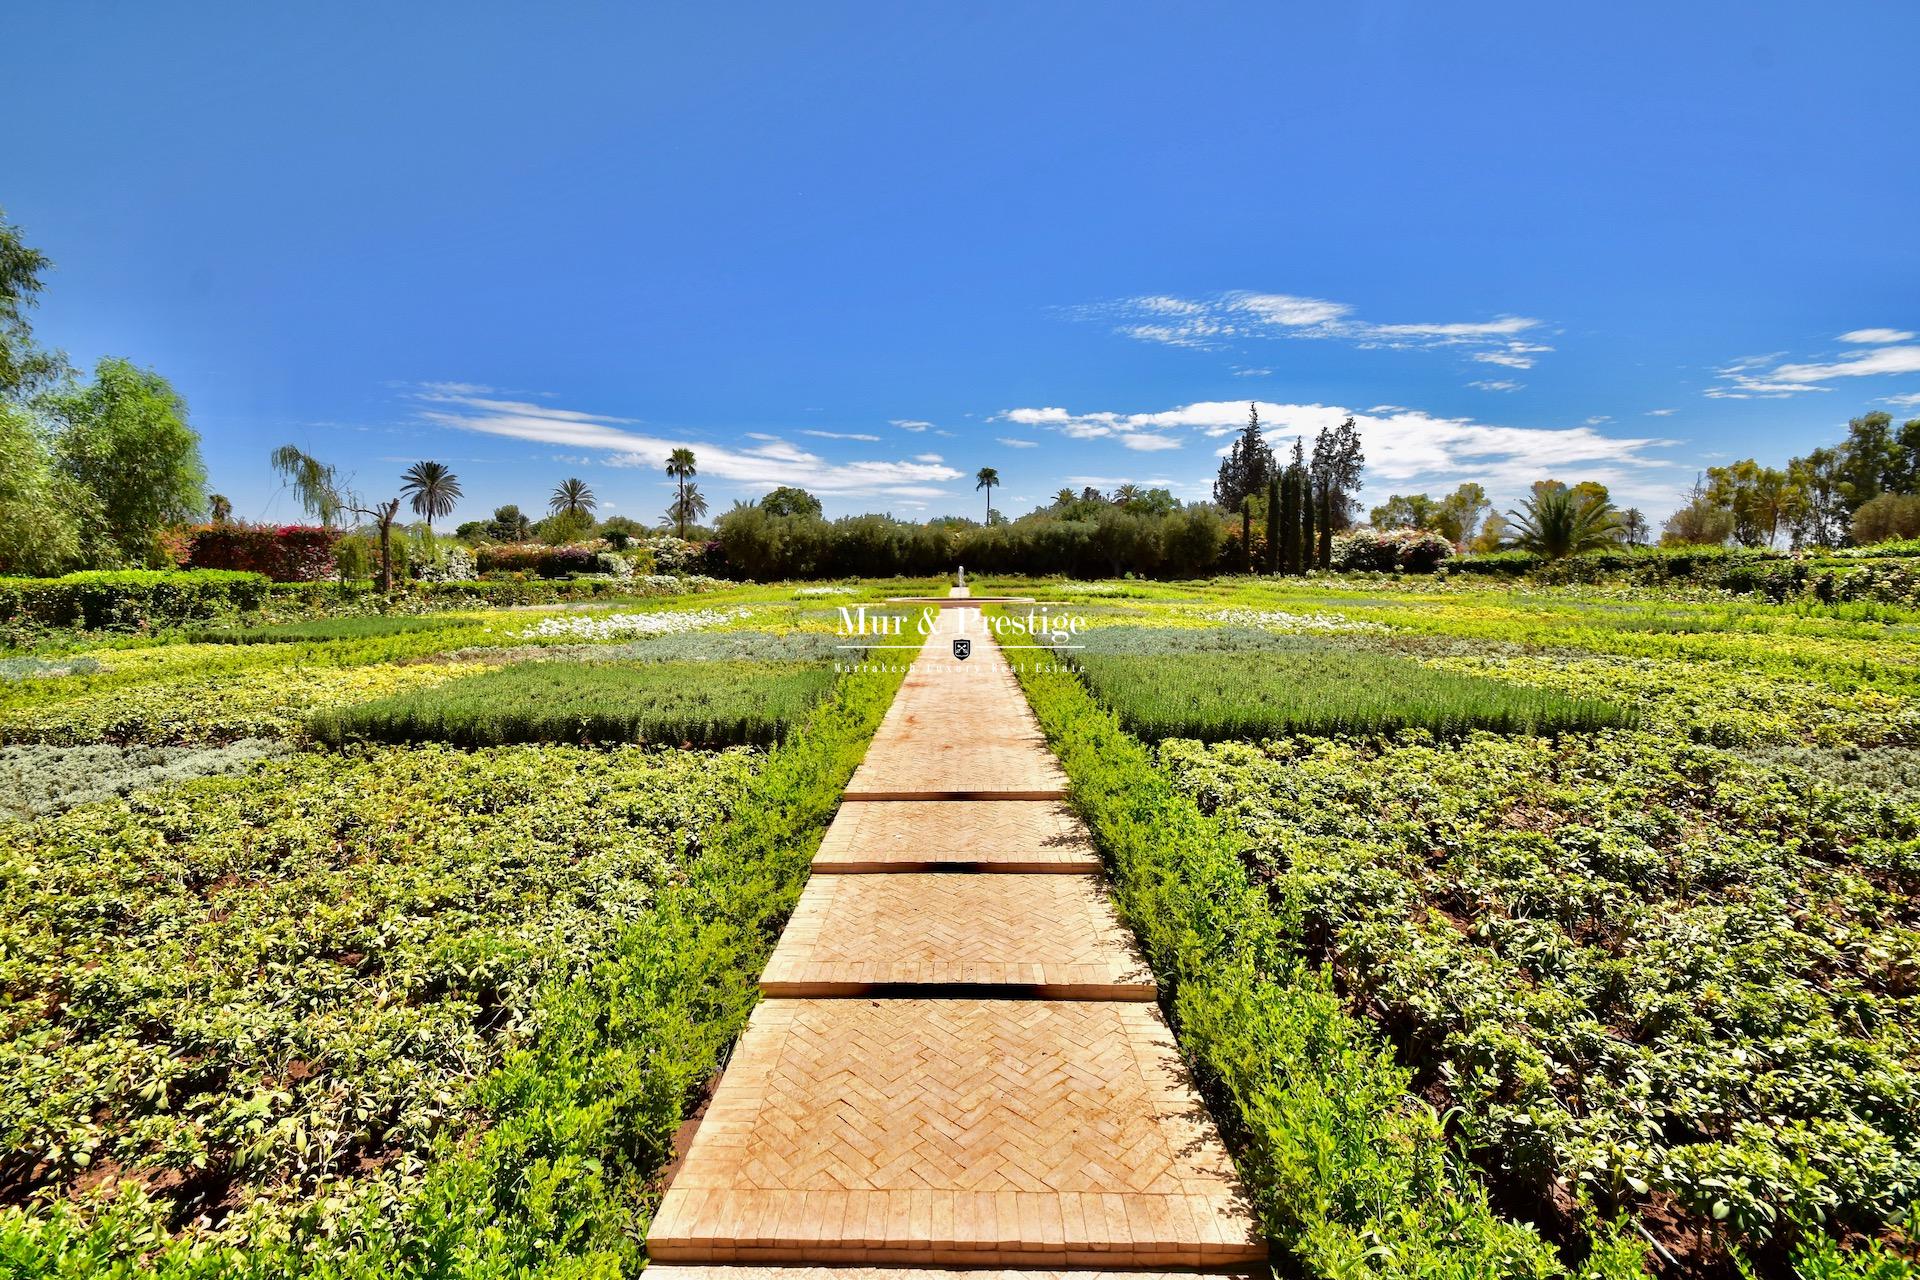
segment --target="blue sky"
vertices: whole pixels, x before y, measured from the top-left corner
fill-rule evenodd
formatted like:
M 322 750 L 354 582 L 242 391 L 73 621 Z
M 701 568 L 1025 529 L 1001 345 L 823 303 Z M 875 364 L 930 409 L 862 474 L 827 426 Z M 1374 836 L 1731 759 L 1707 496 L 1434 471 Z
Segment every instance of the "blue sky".
M 1505 507 L 1536 477 L 1601 478 L 1658 519 L 1700 466 L 1752 454 L 1774 462 L 1838 435 L 1848 417 L 1876 407 L 1920 416 L 1920 107 L 1911 82 L 1920 6 L 1905 4 L 1321 5 L 112 5 L 28 2 L 8 6 L 10 126 L 0 140 L 0 207 L 57 261 L 36 327 L 80 364 L 115 353 L 161 369 L 187 395 L 216 486 L 248 517 L 292 517 L 265 463 L 270 448 L 292 440 L 340 464 L 372 496 L 418 457 L 448 461 L 467 486 L 459 520 L 510 500 L 537 509 L 560 478 L 583 475 L 612 512 L 653 520 L 669 499 L 664 450 L 690 444 L 715 511 L 785 481 L 820 492 L 830 512 L 977 513 L 972 472 L 997 466 L 1002 509 L 1024 511 L 1064 484 L 1154 483 L 1204 497 L 1220 449 L 1255 399 L 1281 436 L 1360 413 L 1372 498 L 1480 479 Z

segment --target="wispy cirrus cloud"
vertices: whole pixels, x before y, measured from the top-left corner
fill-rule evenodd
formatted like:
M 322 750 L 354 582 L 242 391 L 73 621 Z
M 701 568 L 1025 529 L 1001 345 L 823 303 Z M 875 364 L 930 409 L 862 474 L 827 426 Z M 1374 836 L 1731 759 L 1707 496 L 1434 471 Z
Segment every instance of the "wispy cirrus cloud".
M 1514 392 L 1524 388 L 1524 384 L 1510 379 L 1496 379 L 1494 380 L 1478 380 L 1467 384 L 1473 388 L 1495 392 Z
M 817 438 L 868 443 L 880 443 L 880 436 L 862 433 L 847 433 L 813 429 L 802 429 L 799 434 Z
M 1718 383 L 1703 394 L 1718 399 L 1783 398 L 1808 392 L 1831 390 L 1826 384 L 1841 378 L 1885 376 L 1920 373 L 1920 345 L 1904 345 L 1916 335 L 1909 331 L 1883 328 L 1853 330 L 1838 336 L 1840 341 L 1869 349 L 1845 351 L 1827 359 L 1789 360 L 1784 352 L 1741 358 L 1717 369 Z
M 1016 449 L 1026 449 L 1038 447 L 1038 442 L 1034 440 L 1002 436 L 996 438 L 996 442 L 1005 447 Z
M 1408 348 L 1464 347 L 1481 349 L 1476 358 L 1530 368 L 1534 356 L 1552 348 L 1522 338 L 1544 328 L 1542 320 L 1506 314 L 1489 320 L 1381 323 L 1359 318 L 1351 304 L 1306 296 L 1248 291 L 1232 291 L 1201 298 L 1150 295 L 1072 308 L 1079 317 L 1111 323 L 1117 332 L 1137 340 L 1175 346 L 1211 349 L 1249 340 L 1295 338 L 1345 341 L 1361 347 Z
M 823 494 L 923 497 L 945 494 L 939 485 L 960 478 L 961 472 L 939 461 L 925 459 L 830 461 L 774 434 L 756 432 L 743 435 L 744 445 L 723 445 L 636 430 L 637 419 L 503 399 L 469 390 L 477 384 L 421 384 L 412 394 L 418 419 L 442 427 L 554 446 L 595 450 L 607 466 L 659 468 L 673 448 L 688 447 L 697 451 L 701 474 L 745 487 L 795 485 Z
M 1594 479 L 1616 488 L 1631 501 L 1660 501 L 1669 496 L 1679 472 L 1653 452 L 1676 442 L 1657 438 L 1607 435 L 1588 424 L 1569 427 L 1508 427 L 1389 406 L 1361 412 L 1337 405 L 1255 402 L 1271 442 L 1298 435 L 1310 445 L 1318 432 L 1353 416 L 1363 438 L 1369 489 L 1448 486 L 1467 480 L 1478 480 L 1496 494 L 1519 495 L 1535 480 L 1555 475 L 1565 479 Z M 1052 431 L 1074 440 L 1123 442 L 1128 434 L 1152 433 L 1175 438 L 1181 433 L 1223 443 L 1245 425 L 1248 407 L 1245 401 L 1205 401 L 1149 412 L 1075 411 L 1056 406 L 1013 408 L 998 415 L 1004 420 Z

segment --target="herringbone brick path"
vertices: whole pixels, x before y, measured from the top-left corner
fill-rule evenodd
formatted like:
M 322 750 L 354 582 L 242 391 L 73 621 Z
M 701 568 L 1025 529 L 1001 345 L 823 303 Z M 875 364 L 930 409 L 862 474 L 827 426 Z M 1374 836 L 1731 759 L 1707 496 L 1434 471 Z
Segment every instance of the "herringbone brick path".
M 1077 999 L 1152 1000 L 1157 992 L 1150 973 L 1100 893 L 1097 880 L 1089 876 L 948 874 L 819 875 L 810 882 L 760 982 L 761 990 L 769 996 L 852 995 L 876 986 L 1018 986 L 1028 994 Z
M 946 609 L 892 705 L 815 860 L 819 873 L 810 883 L 761 981 L 766 998 L 756 1010 L 653 1222 L 648 1248 L 662 1280 L 935 1280 L 912 1267 L 978 1267 L 970 1276 L 1053 1280 L 1061 1268 L 1215 1268 L 1256 1262 L 1266 1254 L 1224 1148 L 1191 1083 L 1153 998 L 1153 981 L 1104 897 L 1087 831 L 1059 800 L 1066 783 L 998 649 L 965 609 Z M 968 661 L 954 661 L 949 641 L 961 618 L 975 641 Z
M 830 827 L 813 862 L 816 871 L 861 872 L 936 870 L 1050 871 L 1088 873 L 1100 871 L 1100 862 L 1083 826 L 1065 803 L 1020 801 L 871 801 L 844 806 Z

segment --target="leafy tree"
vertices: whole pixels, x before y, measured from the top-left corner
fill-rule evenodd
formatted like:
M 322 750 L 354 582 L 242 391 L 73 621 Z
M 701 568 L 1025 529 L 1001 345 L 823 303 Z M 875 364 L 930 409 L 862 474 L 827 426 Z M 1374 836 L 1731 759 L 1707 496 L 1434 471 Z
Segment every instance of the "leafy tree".
M 1734 534 L 1734 518 L 1732 512 L 1714 503 L 1701 480 L 1697 478 L 1685 505 L 1674 512 L 1665 522 L 1661 541 L 1663 545 L 1721 546 Z
M 207 496 L 211 522 L 217 525 L 223 525 L 229 523 L 232 517 L 232 501 L 223 494 L 214 493 Z
M 590 487 L 581 479 L 569 478 L 556 487 L 550 497 L 548 508 L 550 515 L 589 516 L 598 504 Z
M 34 342 L 26 313 L 34 305 L 43 286 L 42 274 L 52 266 L 45 254 L 25 244 L 20 229 L 5 220 L 4 211 L 0 211 L 0 398 L 25 398 L 58 380 L 67 370 L 62 354 L 40 350 Z
M 669 519 L 676 522 L 680 538 L 685 539 L 686 514 L 690 509 L 687 499 L 688 482 L 697 474 L 696 458 L 692 450 L 684 447 L 672 449 L 666 464 L 666 473 L 676 480 L 678 486 L 676 499 L 669 509 Z M 700 510 L 705 511 L 704 502 Z
M 1386 503 L 1370 510 L 1370 523 L 1379 530 L 1409 529 L 1426 530 L 1440 534 L 1458 547 L 1467 541 L 1490 505 L 1481 484 L 1466 481 L 1445 498 L 1436 500 L 1425 494 L 1391 495 Z
M 424 520 L 430 534 L 434 520 L 451 514 L 463 492 L 455 474 L 437 461 L 420 461 L 409 467 L 403 475 L 401 494 L 408 499 L 412 510 Z
M 0 573 L 34 576 L 57 576 L 82 564 L 82 524 L 94 498 L 56 466 L 40 424 L 25 406 L 0 400 Z
M 116 357 L 99 361 L 90 384 L 49 394 L 42 400 L 58 425 L 52 448 L 61 470 L 94 496 L 95 544 L 123 564 L 146 564 L 157 555 L 156 537 L 164 527 L 197 518 L 204 511 L 206 471 L 200 455 L 198 434 L 188 425 L 186 403 L 162 376 Z
M 780 486 L 767 494 L 761 501 L 760 506 L 770 515 L 778 517 L 801 516 L 819 518 L 823 513 L 823 507 L 819 499 L 803 489 L 791 486 Z
M 1732 537 L 1742 545 L 1749 547 L 1771 546 L 1796 505 L 1796 493 L 1787 472 L 1779 469 L 1760 466 L 1755 460 L 1750 459 L 1707 470 L 1706 498 L 1714 505 L 1729 512 L 1732 517 Z
M 1805 545 L 1833 546 L 1844 540 L 1848 533 L 1851 513 L 1841 472 L 1841 450 L 1832 448 L 1816 448 L 1804 457 L 1790 460 L 1787 471 L 1798 498 L 1790 530 L 1795 549 Z
M 1276 466 L 1271 449 L 1265 442 L 1256 404 L 1250 403 L 1248 423 L 1221 462 L 1213 489 L 1214 502 L 1226 510 L 1240 510 L 1248 497 L 1264 493 Z
M 992 467 L 981 467 L 976 474 L 976 490 L 985 490 L 987 495 L 988 509 L 988 524 L 992 524 L 992 512 L 991 497 L 993 488 L 998 486 L 1001 482 L 996 469 Z
M 1373 527 L 1383 531 L 1399 529 L 1435 529 L 1440 516 L 1441 503 L 1423 493 L 1411 495 L 1391 495 L 1386 503 L 1371 509 L 1369 518 Z
M 563 510 L 549 516 L 535 525 L 532 532 L 539 540 L 549 545 L 561 546 L 584 540 L 593 532 L 595 518 L 586 510 Z
M 1855 544 L 1864 545 L 1890 540 L 1920 537 L 1920 495 L 1884 493 L 1862 506 L 1854 513 L 1851 526 L 1852 539 Z
M 1469 543 L 1469 550 L 1479 553 L 1489 553 L 1501 549 L 1506 543 L 1511 527 L 1506 517 L 1496 511 L 1487 515 L 1478 533 Z
M 1466 544 L 1491 506 L 1483 487 L 1477 482 L 1464 482 L 1441 501 L 1435 523 L 1429 527 L 1459 547 Z
M 1547 488 L 1536 487 L 1535 495 L 1523 503 L 1521 510 L 1510 511 L 1514 546 L 1554 559 L 1604 548 L 1616 541 L 1614 508 L 1608 498 L 1549 482 Z
M 486 536 L 494 541 L 511 543 L 524 541 L 531 536 L 532 523 L 516 504 L 506 504 L 496 508 L 486 527 Z

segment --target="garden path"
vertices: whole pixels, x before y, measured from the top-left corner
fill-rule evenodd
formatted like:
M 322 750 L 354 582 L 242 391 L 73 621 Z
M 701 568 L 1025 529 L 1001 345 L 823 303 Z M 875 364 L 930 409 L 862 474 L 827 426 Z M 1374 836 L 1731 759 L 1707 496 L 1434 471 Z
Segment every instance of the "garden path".
M 758 1005 L 657 1214 L 649 1236 L 652 1280 L 927 1280 L 926 1268 L 961 1267 L 1037 1280 L 1064 1269 L 1229 1268 L 1257 1263 L 1267 1253 L 1222 1142 L 1188 1077 L 1156 1003 L 1153 979 L 1107 901 L 1089 834 L 1064 803 L 1066 781 L 977 607 L 944 608 L 879 729 L 814 862 L 814 875 L 763 976 Z M 957 633 L 972 639 L 971 656 L 958 661 L 950 644 Z

